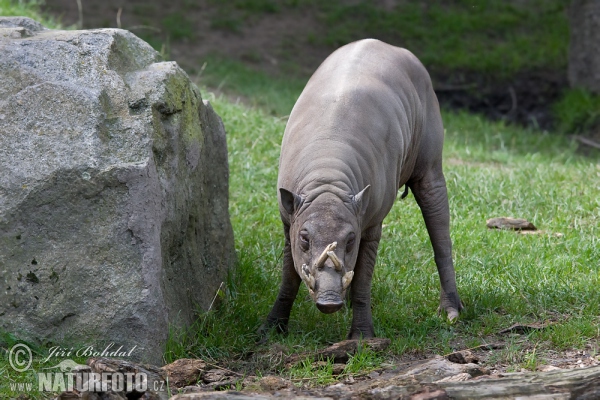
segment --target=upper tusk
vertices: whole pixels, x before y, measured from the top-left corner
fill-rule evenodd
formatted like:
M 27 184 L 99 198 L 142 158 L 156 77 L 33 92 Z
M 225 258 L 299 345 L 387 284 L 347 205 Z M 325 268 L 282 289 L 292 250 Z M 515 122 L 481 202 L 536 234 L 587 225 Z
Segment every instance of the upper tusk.
M 327 254 L 331 259 L 335 267 L 336 271 L 340 271 L 342 270 L 342 266 L 341 262 L 337 256 L 333 251 L 331 251 L 327 252 Z
M 332 242 L 334 243 L 329 244 L 322 253 L 319 257 L 316 263 L 316 267 L 318 268 L 322 268 L 329 255 L 327 254 L 330 252 L 335 250 L 337 246 L 337 242 Z

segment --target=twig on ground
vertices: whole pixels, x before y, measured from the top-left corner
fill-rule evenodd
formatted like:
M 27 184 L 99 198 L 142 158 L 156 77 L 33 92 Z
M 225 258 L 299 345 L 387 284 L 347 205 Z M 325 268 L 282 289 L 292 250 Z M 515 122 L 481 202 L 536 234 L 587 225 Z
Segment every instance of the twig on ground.
M 580 143 L 593 148 L 600 149 L 600 143 L 597 142 L 591 139 L 578 135 L 572 135 L 572 138 Z
M 469 348 L 456 351 L 443 355 L 442 357 L 446 358 L 448 356 L 455 353 L 463 351 L 480 350 L 491 350 L 500 349 L 505 347 L 505 344 L 501 343 L 492 343 L 488 344 L 484 344 Z

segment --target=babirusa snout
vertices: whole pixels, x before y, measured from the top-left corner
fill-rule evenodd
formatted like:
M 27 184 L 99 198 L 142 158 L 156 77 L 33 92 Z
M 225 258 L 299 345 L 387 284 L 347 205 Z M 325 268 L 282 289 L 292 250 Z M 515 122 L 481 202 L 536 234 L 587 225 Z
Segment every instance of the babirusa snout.
M 300 276 L 302 280 L 306 285 L 309 291 L 310 296 L 315 300 L 319 309 L 324 312 L 328 313 L 337 311 L 341 303 L 341 297 L 336 299 L 328 298 L 326 301 L 323 297 L 320 288 L 319 294 L 315 293 L 316 285 L 316 277 L 317 269 L 322 271 L 328 258 L 330 258 L 335 269 L 334 275 L 343 271 L 343 266 L 341 261 L 338 256 L 334 252 L 337 246 L 337 241 L 326 246 L 326 247 L 317 260 L 312 270 L 307 264 L 303 264 L 300 272 Z M 354 275 L 354 271 L 349 271 L 342 276 L 342 291 L 345 291 L 349 286 Z M 329 296 L 324 297 L 336 297 L 330 295 L 334 292 L 329 291 Z

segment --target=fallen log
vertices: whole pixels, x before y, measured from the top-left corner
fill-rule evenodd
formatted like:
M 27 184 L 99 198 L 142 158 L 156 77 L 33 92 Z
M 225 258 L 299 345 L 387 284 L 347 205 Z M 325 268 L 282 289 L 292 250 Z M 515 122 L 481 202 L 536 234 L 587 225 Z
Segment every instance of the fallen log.
M 495 379 L 491 378 L 457 383 L 440 383 L 439 386 L 450 398 L 459 399 L 511 398 L 530 399 L 600 399 L 600 366 L 553 371 L 549 372 L 511 373 Z

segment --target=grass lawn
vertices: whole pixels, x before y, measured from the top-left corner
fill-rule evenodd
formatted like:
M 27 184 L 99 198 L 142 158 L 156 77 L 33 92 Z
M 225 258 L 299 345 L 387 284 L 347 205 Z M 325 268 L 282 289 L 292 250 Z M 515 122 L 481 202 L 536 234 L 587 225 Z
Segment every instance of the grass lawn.
M 392 345 L 385 357 L 400 357 L 410 353 L 441 354 L 507 338 L 496 334 L 515 323 L 546 322 L 550 327 L 526 335 L 492 357 L 489 362 L 505 364 L 510 369 L 535 368 L 549 350 L 597 348 L 600 335 L 600 280 L 598 227 L 600 223 L 600 165 L 597 159 L 578 156 L 573 145 L 561 136 L 490 122 L 478 116 L 444 112 L 446 135 L 444 159 L 450 199 L 455 262 L 460 293 L 467 309 L 458 323 L 451 325 L 437 315 L 439 282 L 430 244 L 419 210 L 412 196 L 398 202 L 386 219 L 373 284 L 373 310 L 376 335 L 392 339 Z M 302 85 L 297 82 L 268 80 L 262 75 L 250 80 L 250 71 L 239 69 L 222 76 L 242 97 L 224 97 L 204 92 L 223 119 L 228 133 L 230 169 L 230 209 L 240 262 L 228 285 L 221 307 L 203 315 L 194 331 L 173 334 L 166 360 L 192 355 L 234 365 L 233 360 L 257 360 L 254 334 L 271 307 L 279 287 L 283 239 L 276 198 L 276 185 L 279 148 L 286 121 L 285 116 L 274 116 L 276 105 L 293 104 L 297 95 L 292 88 Z M 344 339 L 351 322 L 351 310 L 346 308 L 333 315 L 320 314 L 303 285 L 291 315 L 290 332 L 287 337 L 272 335 L 271 344 L 276 343 L 290 353 L 324 346 Z M 508 216 L 527 218 L 543 232 L 531 235 L 486 229 L 486 218 Z M 262 366 L 264 373 L 280 371 L 281 364 L 266 361 Z M 300 365 L 297 369 L 282 372 L 294 377 L 307 367 Z M 290 99 L 281 99 L 281 93 L 289 93 Z M 251 91 L 243 82 L 253 82 Z M 248 103 L 264 107 L 247 107 Z

